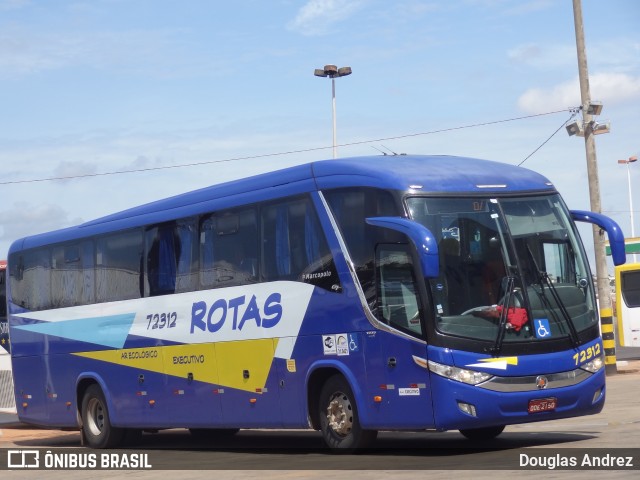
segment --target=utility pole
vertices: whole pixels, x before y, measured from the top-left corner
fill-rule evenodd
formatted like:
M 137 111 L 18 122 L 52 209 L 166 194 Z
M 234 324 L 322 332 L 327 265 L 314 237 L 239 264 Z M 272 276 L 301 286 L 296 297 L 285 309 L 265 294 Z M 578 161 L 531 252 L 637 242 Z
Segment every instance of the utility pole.
M 584 133 L 591 211 L 601 214 L 601 199 L 598 175 L 596 153 L 592 117 L 589 107 L 591 103 L 585 41 L 584 35 L 581 0 L 573 0 L 573 7 L 578 63 L 582 110 L 584 122 Z M 615 347 L 615 336 L 613 326 L 613 317 L 606 258 L 604 231 L 594 225 L 593 232 L 597 285 L 600 315 L 601 329 L 605 354 L 605 366 L 607 374 L 617 374 Z

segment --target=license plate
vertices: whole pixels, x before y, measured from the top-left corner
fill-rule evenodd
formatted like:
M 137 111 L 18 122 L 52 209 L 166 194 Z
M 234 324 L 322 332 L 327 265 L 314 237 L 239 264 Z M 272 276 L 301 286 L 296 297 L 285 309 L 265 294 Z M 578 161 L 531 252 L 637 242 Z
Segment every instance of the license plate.
M 557 398 L 544 398 L 542 399 L 534 399 L 529 401 L 528 408 L 528 413 L 537 413 L 541 412 L 552 411 L 556 409 L 557 403 Z

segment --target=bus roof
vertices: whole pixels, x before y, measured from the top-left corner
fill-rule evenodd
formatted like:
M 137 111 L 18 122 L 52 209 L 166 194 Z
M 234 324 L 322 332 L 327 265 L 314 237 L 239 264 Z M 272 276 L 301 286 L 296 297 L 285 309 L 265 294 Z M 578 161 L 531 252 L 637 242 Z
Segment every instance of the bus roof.
M 555 192 L 554 186 L 544 177 L 530 170 L 507 164 L 465 157 L 409 155 L 382 155 L 318 161 L 207 187 L 125 210 L 73 227 L 24 238 L 15 242 L 10 248 L 10 252 L 84 237 L 116 230 L 192 216 L 214 210 L 316 190 L 346 187 L 372 187 L 428 194 L 499 194 L 519 192 Z

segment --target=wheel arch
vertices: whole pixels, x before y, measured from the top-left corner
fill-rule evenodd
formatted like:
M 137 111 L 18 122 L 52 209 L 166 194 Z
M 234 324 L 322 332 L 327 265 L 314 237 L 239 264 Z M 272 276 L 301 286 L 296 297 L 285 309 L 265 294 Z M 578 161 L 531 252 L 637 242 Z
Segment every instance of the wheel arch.
M 366 425 L 368 422 L 368 416 L 366 409 L 362 408 L 364 401 L 363 393 L 355 376 L 351 370 L 347 366 L 340 362 L 334 361 L 322 361 L 313 365 L 308 371 L 306 381 L 306 389 L 307 397 L 306 401 L 307 409 L 307 414 L 311 426 L 315 431 L 320 429 L 319 411 L 320 393 L 325 382 L 331 377 L 337 374 L 343 376 L 348 383 L 352 390 L 361 422 Z
M 78 415 L 79 426 L 81 426 L 81 416 L 82 404 L 85 393 L 90 386 L 94 384 L 98 385 L 101 389 L 104 395 L 108 410 L 111 423 L 115 426 L 117 426 L 118 418 L 118 413 L 114 406 L 110 392 L 104 379 L 98 374 L 94 372 L 84 372 L 79 375 L 76 384 L 76 403 Z

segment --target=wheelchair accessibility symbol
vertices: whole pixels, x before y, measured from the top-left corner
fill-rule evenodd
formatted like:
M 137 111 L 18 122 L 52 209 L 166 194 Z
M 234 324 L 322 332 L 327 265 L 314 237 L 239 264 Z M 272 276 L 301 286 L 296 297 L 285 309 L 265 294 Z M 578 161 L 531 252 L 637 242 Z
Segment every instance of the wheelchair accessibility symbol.
M 357 342 L 357 336 L 356 338 L 354 334 L 349 334 L 349 350 L 352 352 L 358 352 L 359 348 Z
M 548 319 L 534 319 L 535 333 L 537 338 L 543 338 L 550 337 L 551 335 L 550 327 Z

